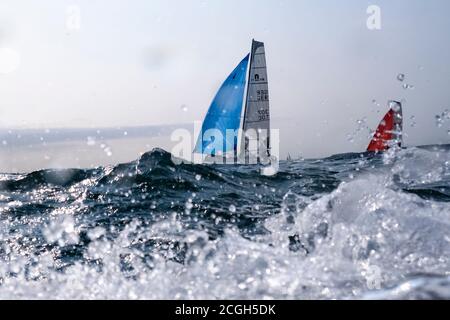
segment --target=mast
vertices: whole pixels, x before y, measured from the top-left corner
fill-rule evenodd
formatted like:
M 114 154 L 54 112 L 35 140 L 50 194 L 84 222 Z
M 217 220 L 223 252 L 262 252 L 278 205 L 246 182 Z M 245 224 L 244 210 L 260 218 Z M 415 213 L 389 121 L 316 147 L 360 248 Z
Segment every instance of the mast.
M 250 89 L 249 91 L 250 83 L 250 79 L 252 68 L 254 58 L 255 46 L 255 41 L 253 38 L 251 47 L 249 65 L 248 71 L 246 88 L 246 92 L 245 97 L 246 95 L 245 104 L 243 110 L 244 115 L 243 119 L 243 123 L 242 127 L 245 128 L 247 115 L 249 97 Z
M 403 118 L 402 103 L 398 101 L 390 101 L 389 103 L 392 109 L 394 110 L 395 114 L 394 120 L 395 126 L 395 133 L 396 139 L 400 148 L 402 148 L 403 144 Z

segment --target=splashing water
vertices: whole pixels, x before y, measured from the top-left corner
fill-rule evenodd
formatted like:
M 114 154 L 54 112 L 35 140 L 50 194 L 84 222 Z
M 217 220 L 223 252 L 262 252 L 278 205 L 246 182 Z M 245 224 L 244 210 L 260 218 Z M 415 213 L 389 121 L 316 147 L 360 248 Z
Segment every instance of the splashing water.
M 347 140 L 351 143 L 354 143 L 356 138 L 361 135 L 360 134 L 360 133 L 365 131 L 368 132 L 367 137 L 367 138 L 371 139 L 373 135 L 373 133 L 369 127 L 367 123 L 367 119 L 365 118 L 360 119 L 356 120 L 356 128 L 353 132 L 348 134 L 347 136 Z
M 415 88 L 415 86 L 410 84 L 405 83 L 402 85 L 403 89 L 408 90 L 414 90 Z
M 450 146 L 391 150 L 383 155 L 347 154 L 323 159 L 282 162 L 277 173 L 271 176 L 261 175 L 258 167 L 230 166 L 174 165 L 169 153 L 158 149 L 144 155 L 136 161 L 111 167 L 82 170 L 46 170 L 25 174 L 0 174 L 0 298 L 44 298 L 207 299 L 216 298 L 257 299 L 280 298 L 295 299 L 450 298 Z

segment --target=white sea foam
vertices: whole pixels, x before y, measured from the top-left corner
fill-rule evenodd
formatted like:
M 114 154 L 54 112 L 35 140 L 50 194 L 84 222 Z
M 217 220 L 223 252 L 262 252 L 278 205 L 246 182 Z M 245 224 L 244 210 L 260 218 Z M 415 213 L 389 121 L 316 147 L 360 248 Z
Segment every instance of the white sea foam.
M 7 233 L 9 220 L 0 220 L 0 298 L 43 299 L 103 299 L 158 299 L 231 299 L 329 299 L 362 298 L 367 299 L 390 298 L 450 298 L 450 203 L 428 200 L 402 190 L 397 183 L 413 185 L 439 182 L 448 178 L 449 152 L 412 149 L 390 154 L 386 166 L 372 172 L 363 172 L 343 183 L 333 192 L 319 196 L 309 197 L 290 191 L 283 198 L 280 213 L 264 221 L 267 234 L 246 238 L 235 229 L 227 229 L 222 237 L 211 240 L 205 231 L 186 230 L 177 213 L 173 213 L 170 218 L 149 226 L 131 223 L 113 240 L 107 238 L 103 228 L 89 230 L 88 237 L 92 240 L 84 254 L 84 260 L 58 271 L 60 265 L 52 258 L 59 246 L 43 254 L 27 252 Z M 44 234 L 48 241 L 63 244 L 80 242 L 78 221 L 66 216 L 57 216 L 46 226 Z M 152 251 L 150 260 L 136 245 L 151 240 L 161 243 Z M 174 262 L 176 242 L 185 245 L 184 263 Z

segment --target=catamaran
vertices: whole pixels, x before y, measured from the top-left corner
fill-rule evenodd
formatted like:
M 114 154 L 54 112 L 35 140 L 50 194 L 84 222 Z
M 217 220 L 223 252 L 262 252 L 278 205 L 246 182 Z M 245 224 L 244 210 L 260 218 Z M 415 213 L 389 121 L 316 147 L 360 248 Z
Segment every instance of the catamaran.
M 201 155 L 203 163 L 269 164 L 273 159 L 271 155 L 269 99 L 268 80 L 264 43 L 253 40 L 251 50 L 225 80 L 213 100 L 204 119 L 193 153 Z
M 368 152 L 380 152 L 385 151 L 392 147 L 396 145 L 401 148 L 402 146 L 403 117 L 402 112 L 402 106 L 401 102 L 395 101 L 390 101 L 388 102 L 390 109 L 384 117 L 374 134 L 373 138 L 369 145 L 367 149 Z

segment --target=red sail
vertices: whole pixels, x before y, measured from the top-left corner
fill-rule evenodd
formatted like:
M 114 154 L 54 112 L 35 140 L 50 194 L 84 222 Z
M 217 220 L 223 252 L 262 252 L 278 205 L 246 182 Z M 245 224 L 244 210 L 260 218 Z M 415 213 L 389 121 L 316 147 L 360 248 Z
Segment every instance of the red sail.
M 392 140 L 397 139 L 399 140 L 398 143 L 401 144 L 400 140 L 402 125 L 402 117 L 401 104 L 397 102 L 389 102 L 392 107 L 382 120 L 374 135 L 373 139 L 368 146 L 367 151 L 372 152 L 380 152 L 389 149 Z

